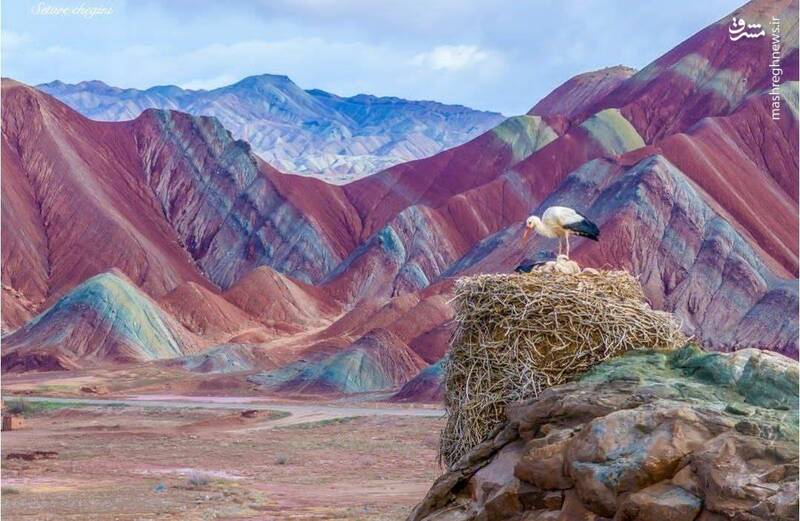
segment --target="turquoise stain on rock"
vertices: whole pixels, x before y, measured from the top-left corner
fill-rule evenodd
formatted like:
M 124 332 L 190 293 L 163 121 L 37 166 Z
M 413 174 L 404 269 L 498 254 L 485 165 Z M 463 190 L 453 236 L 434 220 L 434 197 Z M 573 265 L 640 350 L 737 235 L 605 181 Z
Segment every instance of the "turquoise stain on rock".
M 738 393 L 744 396 L 746 403 L 762 407 L 774 409 L 797 410 L 800 405 L 798 401 L 798 372 L 796 366 L 794 371 L 787 372 L 781 363 L 775 357 L 780 355 L 766 355 L 758 357 L 750 357 L 745 364 L 741 375 L 737 380 L 735 386 Z
M 394 389 L 407 382 L 410 376 L 417 373 L 424 363 L 393 334 L 384 330 L 373 330 L 360 338 L 348 347 L 338 352 L 309 354 L 310 359 L 302 359 L 283 367 L 251 376 L 248 380 L 272 390 L 313 391 L 332 391 L 344 393 L 360 393 Z
M 631 352 L 619 358 L 605 362 L 586 373 L 580 380 L 588 383 L 609 382 L 620 380 L 637 381 L 639 385 L 658 385 L 664 395 L 713 409 L 737 422 L 741 420 L 742 412 L 746 413 L 749 421 L 775 432 L 778 438 L 798 441 L 798 423 L 800 419 L 800 399 L 798 395 L 798 367 L 796 362 L 778 354 L 751 349 L 741 350 L 730 354 L 707 352 L 695 346 L 688 346 L 672 353 L 652 352 Z
M 667 71 L 684 78 L 693 83 L 698 92 L 711 92 L 724 99 L 732 106 L 738 104 L 747 94 L 749 88 L 743 73 L 734 69 L 724 69 L 716 70 L 705 56 L 697 53 L 691 53 L 682 57 L 677 61 L 669 66 L 663 65 L 658 61 L 652 63 L 635 74 L 630 80 L 642 85 L 650 82 Z
M 427 287 L 430 283 L 429 279 L 419 265 L 413 262 L 407 264 L 400 270 L 400 275 L 405 279 L 413 283 L 413 286 L 421 289 Z
M 551 128 L 538 116 L 521 115 L 509 118 L 490 131 L 506 145 L 512 148 L 513 164 L 520 162 L 558 137 L 555 131 Z
M 422 370 L 416 378 L 429 379 L 440 379 L 443 377 L 446 363 L 449 359 L 446 355 L 437 361 Z
M 42 345 L 62 345 L 77 341 L 82 342 L 82 338 L 72 338 L 79 328 L 78 322 L 89 309 L 97 317 L 91 319 L 93 327 L 109 329 L 104 338 L 106 342 L 114 337 L 135 348 L 137 356 L 144 361 L 177 357 L 182 355 L 182 348 L 164 321 L 161 313 L 153 303 L 131 284 L 112 273 L 107 272 L 94 276 L 75 288 L 52 306 L 29 322 L 22 330 L 28 339 L 26 343 Z M 15 334 L 8 338 L 12 346 Z
M 395 385 L 380 365 L 365 348 L 357 348 L 347 350 L 316 361 L 299 361 L 282 368 L 262 373 L 249 378 L 249 380 L 273 389 L 279 389 L 286 386 L 299 387 L 310 385 L 344 393 L 357 393 L 384 390 Z
M 253 347 L 245 344 L 222 344 L 199 354 L 184 357 L 180 360 L 185 368 L 191 371 L 201 373 L 229 373 L 249 371 L 254 369 L 252 357 L 252 351 Z
M 385 389 L 393 386 L 393 384 L 384 372 L 382 367 L 363 349 L 357 349 L 335 355 L 320 367 L 320 382 L 333 388 L 348 393 L 375 391 Z
M 585 396 L 601 392 L 608 387 L 626 397 L 608 412 L 593 419 L 576 434 L 576 441 L 567 452 L 567 465 L 579 491 L 580 483 L 590 483 L 597 506 L 613 514 L 614 500 L 630 490 L 633 482 L 639 487 L 661 481 L 660 473 L 679 466 L 685 461 L 684 442 L 692 437 L 681 438 L 678 434 L 682 429 L 707 429 L 709 438 L 735 431 L 767 441 L 784 440 L 793 445 L 798 441 L 798 366 L 796 361 L 774 353 L 747 348 L 730 354 L 706 352 L 694 346 L 687 346 L 679 350 L 670 352 L 634 351 L 596 366 L 570 386 Z M 599 397 L 594 405 L 602 407 L 606 400 Z
M 159 177 L 158 185 L 154 187 L 161 204 L 170 221 L 182 237 L 191 255 L 213 282 L 226 289 L 245 273 L 262 264 L 268 264 L 282 273 L 293 274 L 303 280 L 317 280 L 332 270 L 339 260 L 324 236 L 290 203 L 284 200 L 266 176 L 262 175 L 247 143 L 234 139 L 215 117 L 192 117 L 165 111 L 152 111 L 161 129 L 164 143 L 170 147 L 169 168 L 149 175 Z M 170 190 L 178 182 L 187 201 L 179 201 L 174 198 L 175 190 Z
M 668 360 L 672 367 L 677 368 L 693 378 L 710 383 L 724 385 L 733 385 L 742 375 L 746 361 L 741 358 L 721 357 L 714 353 L 705 352 L 698 349 L 685 348 L 679 351 Z
M 692 53 L 683 57 L 671 66 L 671 70 L 675 73 L 686 78 L 696 85 L 699 90 L 710 91 L 723 98 L 730 104 L 734 105 L 740 101 L 746 93 L 748 88 L 744 73 L 740 71 L 729 69 L 715 70 L 705 56 L 696 53 Z
M 630 122 L 625 119 L 618 109 L 606 109 L 590 117 L 580 125 L 601 145 L 606 152 L 612 155 L 619 155 L 645 146 L 644 141 Z
M 401 239 L 391 226 L 385 226 L 377 235 L 377 239 L 383 251 L 399 264 L 402 264 L 406 258 L 406 250 Z

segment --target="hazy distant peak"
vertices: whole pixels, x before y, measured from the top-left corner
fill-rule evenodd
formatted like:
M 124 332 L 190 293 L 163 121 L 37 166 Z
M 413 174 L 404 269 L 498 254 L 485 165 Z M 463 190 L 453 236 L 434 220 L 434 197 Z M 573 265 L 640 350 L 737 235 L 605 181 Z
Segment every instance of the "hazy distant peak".
M 153 86 L 145 90 L 112 87 L 98 80 L 69 84 L 55 81 L 37 86 L 91 119 L 108 121 L 131 120 L 149 108 L 184 111 L 194 115 L 215 116 L 236 138 L 248 141 L 258 155 L 281 170 L 322 177 L 332 182 L 343 182 L 373 173 L 399 163 L 429 156 L 467 141 L 492 128 L 504 119 L 500 114 L 432 101 L 408 100 L 396 97 L 361 94 L 345 97 L 318 89 L 304 90 L 285 75 L 263 74 L 246 77 L 233 84 L 209 90 L 191 90 L 172 85 Z

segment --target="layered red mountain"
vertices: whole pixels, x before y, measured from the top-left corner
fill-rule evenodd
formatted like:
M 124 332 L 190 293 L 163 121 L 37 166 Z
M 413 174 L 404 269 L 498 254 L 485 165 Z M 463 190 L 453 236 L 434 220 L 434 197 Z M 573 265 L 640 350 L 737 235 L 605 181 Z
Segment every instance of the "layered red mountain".
M 766 40 L 728 40 L 729 15 L 703 30 L 640 71 L 618 67 L 574 77 L 538 103 L 529 114 L 510 119 L 472 141 L 429 158 L 402 164 L 343 187 L 278 172 L 252 153 L 248 144 L 234 139 L 215 119 L 150 109 L 131 122 L 91 122 L 49 96 L 11 80 L 3 80 L 2 198 L 4 370 L 69 368 L 175 359 L 191 369 L 252 371 L 259 386 L 304 388 L 298 379 L 313 378 L 312 388 L 348 392 L 399 386 L 445 354 L 451 315 L 448 296 L 453 277 L 468 273 L 506 271 L 555 243 L 539 237 L 523 248 L 518 240 L 524 218 L 556 203 L 578 208 L 601 227 L 600 243 L 575 242 L 573 255 L 582 265 L 626 269 L 638 275 L 653 306 L 677 313 L 688 333 L 712 348 L 761 347 L 797 357 L 798 185 L 797 40 L 797 2 L 751 2 L 734 14 L 758 21 L 780 15 L 783 25 L 779 119 L 773 118 Z M 434 368 L 423 374 L 426 398 Z

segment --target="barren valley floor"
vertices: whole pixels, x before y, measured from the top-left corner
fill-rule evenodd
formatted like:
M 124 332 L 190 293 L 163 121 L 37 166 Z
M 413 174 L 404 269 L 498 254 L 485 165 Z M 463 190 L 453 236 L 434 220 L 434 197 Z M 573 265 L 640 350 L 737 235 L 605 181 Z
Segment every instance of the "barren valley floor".
M 2 514 L 16 520 L 151 520 L 340 519 L 387 520 L 402 519 L 423 496 L 439 472 L 435 459 L 442 418 L 437 409 L 421 407 L 401 408 L 371 404 L 332 407 L 325 404 L 261 404 L 231 403 L 230 399 L 214 403 L 162 398 L 162 402 L 34 401 L 27 398 L 24 430 L 2 433 Z M 257 408 L 261 410 L 243 415 L 242 411 Z M 15 399 L 4 396 L 7 404 Z

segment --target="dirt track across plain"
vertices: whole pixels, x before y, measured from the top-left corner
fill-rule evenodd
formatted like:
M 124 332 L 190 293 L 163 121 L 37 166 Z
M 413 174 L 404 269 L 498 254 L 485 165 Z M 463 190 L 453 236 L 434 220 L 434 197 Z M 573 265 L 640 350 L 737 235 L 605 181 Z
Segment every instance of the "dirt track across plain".
M 168 395 L 143 395 L 122 399 L 58 398 L 25 396 L 24 399 L 33 402 L 44 402 L 77 405 L 117 405 L 143 407 L 225 409 L 236 410 L 249 409 L 279 411 L 290 415 L 254 428 L 259 430 L 333 419 L 372 416 L 390 416 L 441 417 L 445 414 L 442 409 L 430 406 L 388 406 L 360 407 L 344 404 L 285 403 L 246 397 L 207 397 Z

